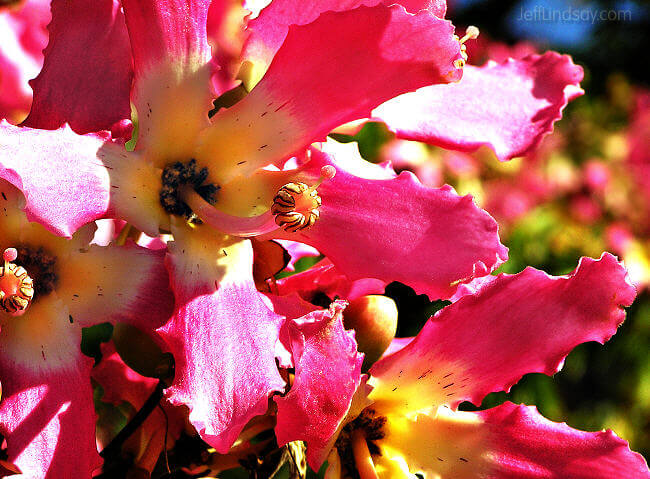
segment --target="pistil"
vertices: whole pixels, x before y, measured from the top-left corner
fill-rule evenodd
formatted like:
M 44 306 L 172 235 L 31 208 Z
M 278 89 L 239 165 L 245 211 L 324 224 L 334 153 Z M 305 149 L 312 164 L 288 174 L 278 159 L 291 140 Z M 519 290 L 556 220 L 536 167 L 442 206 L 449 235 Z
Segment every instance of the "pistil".
M 373 460 L 369 450 L 364 431 L 360 429 L 353 430 L 351 444 L 355 462 L 356 469 L 361 479 L 379 479 L 375 469 Z
M 321 170 L 321 175 L 318 181 L 312 187 L 302 183 L 290 183 L 283 186 L 276 195 L 269 211 L 260 215 L 249 217 L 234 216 L 220 211 L 207 202 L 194 190 L 186 187 L 179 190 L 182 201 L 203 221 L 224 233 L 242 237 L 250 237 L 265 234 L 273 231 L 280 227 L 290 232 L 294 232 L 308 228 L 318 220 L 321 200 L 317 193 L 317 188 L 326 180 L 333 178 L 336 172 L 335 167 L 326 164 Z
M 34 290 L 33 281 L 24 268 L 11 262 L 16 260 L 18 253 L 15 248 L 9 248 L 4 251 L 3 256 L 4 264 L 0 272 L 0 308 L 6 312 L 14 316 L 22 315 L 30 304 L 34 295 Z
M 468 59 L 465 42 L 471 39 L 476 39 L 479 35 L 479 29 L 474 26 L 469 26 L 466 30 L 465 35 L 461 38 L 456 37 L 461 45 L 461 52 L 462 59 L 459 59 L 454 62 L 454 66 L 457 68 L 463 68 Z

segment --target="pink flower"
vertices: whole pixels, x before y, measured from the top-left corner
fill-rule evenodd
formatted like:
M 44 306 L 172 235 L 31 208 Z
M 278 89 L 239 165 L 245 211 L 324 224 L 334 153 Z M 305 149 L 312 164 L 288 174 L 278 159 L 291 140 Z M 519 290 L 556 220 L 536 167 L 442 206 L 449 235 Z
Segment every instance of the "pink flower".
M 95 229 L 90 225 L 81 229 L 69 240 L 55 236 L 36 223 L 29 223 L 22 212 L 24 201 L 19 191 L 4 180 L 0 180 L 2 212 L 0 216 L 0 249 L 9 252 L 14 247 L 17 255 L 6 254 L 0 281 L 2 299 L 0 343 L 0 375 L 3 390 L 0 405 L 0 433 L 7 439 L 9 461 L 17 465 L 26 478 L 88 477 L 99 464 L 95 443 L 95 417 L 90 380 L 91 359 L 82 355 L 80 348 L 82 328 L 107 321 L 125 321 L 141 327 L 153 323 L 162 324 L 171 314 L 172 306 L 162 254 L 132 245 L 101 247 L 88 245 Z M 23 268 L 14 272 L 12 263 Z M 17 294 L 23 301 L 14 300 Z M 18 315 L 12 313 L 19 306 Z
M 558 372 L 571 348 L 586 341 L 607 342 L 625 318 L 621 307 L 630 305 L 636 294 L 622 266 L 607 252 L 598 260 L 583 258 L 572 274 L 555 278 L 530 267 L 516 275 L 487 276 L 460 288 L 450 304 L 431 318 L 415 339 L 405 340 L 371 367 L 367 383 L 356 367 L 360 362 L 351 337 L 334 318 L 291 327 L 296 376 L 294 386 L 285 397 L 277 397 L 278 417 L 276 432 L 280 445 L 293 440 L 306 440 L 309 465 L 316 471 L 327 457 L 329 463 L 328 478 L 352 477 L 406 478 L 417 472 L 427 477 L 520 477 L 607 478 L 613 477 L 650 478 L 646 462 L 610 431 L 586 433 L 544 419 L 531 407 L 509 403 L 480 412 L 458 412 L 457 405 L 466 400 L 478 405 L 489 392 L 508 390 L 526 373 L 539 372 L 550 375 Z M 341 400 L 347 401 L 348 408 L 341 408 Z M 337 374 L 328 370 L 335 363 Z
M 69 236 L 83 224 L 101 217 L 118 218 L 154 238 L 162 231 L 173 233 L 166 259 L 177 306 L 173 318 L 158 330 L 176 357 L 176 380 L 168 392 L 170 402 L 190 405 L 190 421 L 216 450 L 226 452 L 248 420 L 266 410 L 269 395 L 286 387 L 275 364 L 275 347 L 285 318 L 269 310 L 252 282 L 253 251 L 248 237 L 262 234 L 312 245 L 351 279 L 399 280 L 433 297 L 449 297 L 460 283 L 489 272 L 506 258 L 506 249 L 499 242 L 496 222 L 467 197 L 460 197 L 449 187 L 427 189 L 410 173 L 401 174 L 363 162 L 357 153 L 333 142 L 310 147 L 342 123 L 373 116 L 380 104 L 405 93 L 461 80 L 463 47 L 444 17 L 445 3 L 409 1 L 403 6 L 377 2 L 300 2 L 277 0 L 249 22 L 241 74 L 247 86 L 255 86 L 241 101 L 209 118 L 217 56 L 211 54 L 206 28 L 209 0 L 123 0 L 123 15 L 116 0 L 102 0 L 90 10 L 83 0 L 54 1 L 43 70 L 34 82 L 34 103 L 24 129 L 2 124 L 0 175 L 22 189 L 27 199 L 26 214 L 56 233 Z M 453 135 L 462 126 L 457 106 L 481 103 L 512 81 L 525 104 L 526 115 L 504 115 L 503 107 L 494 113 L 514 128 L 490 130 L 490 141 L 516 153 L 545 134 L 567 100 L 577 93 L 581 70 L 564 57 L 550 54 L 518 62 L 472 71 L 463 88 L 447 90 L 440 112 Z M 123 136 L 131 102 L 135 107 L 136 147 L 133 151 L 95 131 L 112 129 L 115 136 Z M 511 146 L 510 139 L 530 130 L 524 141 Z M 463 137 L 460 141 L 472 145 L 483 140 Z M 290 157 L 296 157 L 294 168 L 288 168 Z

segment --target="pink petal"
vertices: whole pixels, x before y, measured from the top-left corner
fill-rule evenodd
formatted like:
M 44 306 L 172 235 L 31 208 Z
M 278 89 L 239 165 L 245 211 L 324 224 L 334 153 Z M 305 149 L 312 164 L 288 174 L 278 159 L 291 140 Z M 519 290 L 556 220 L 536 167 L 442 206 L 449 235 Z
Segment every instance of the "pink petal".
M 295 233 L 284 233 L 284 237 L 312 245 L 328 257 L 336 267 L 350 279 L 375 278 L 385 282 L 400 281 L 433 298 L 445 298 L 454 292 L 455 282 L 486 274 L 507 258 L 507 249 L 499 242 L 496 223 L 490 216 L 475 205 L 470 196 L 460 197 L 448 186 L 437 189 L 423 187 L 414 175 L 406 171 L 393 179 L 380 180 L 360 178 L 347 173 L 345 159 L 339 161 L 317 150 L 313 150 L 312 159 L 308 166 L 313 175 L 318 175 L 323 164 L 331 164 L 337 168 L 336 176 L 319 187 L 318 192 L 322 199 L 320 218 L 311 228 Z
M 143 73 L 149 68 L 161 61 L 166 61 L 180 55 L 184 61 L 189 61 L 193 58 L 199 58 L 210 54 L 206 30 L 207 14 L 210 2 L 203 0 L 193 0 L 186 2 L 175 0 L 164 1 L 156 0 L 149 0 L 136 3 L 127 0 L 125 8 L 132 48 L 136 74 Z
M 123 15 L 118 0 L 52 0 L 52 21 L 49 25 L 49 43 L 44 52 L 45 60 L 40 75 L 30 83 L 34 90 L 34 98 L 31 111 L 24 124 L 33 128 L 56 129 L 67 123 L 80 134 L 109 129 L 115 123 L 130 117 L 129 93 L 132 75 L 130 47 Z
M 444 18 L 446 11 L 446 0 L 403 0 L 399 1 L 383 0 L 353 0 L 349 1 L 333 0 L 321 0 L 306 2 L 298 0 L 274 0 L 270 5 L 263 9 L 257 17 L 249 22 L 247 28 L 248 36 L 242 54 L 242 59 L 258 65 L 262 73 L 266 70 L 284 41 L 291 25 L 305 25 L 314 21 L 323 13 L 329 11 L 343 12 L 363 6 L 374 6 L 380 4 L 391 5 L 396 3 L 402 5 L 409 13 L 416 13 L 423 8 L 440 18 Z
M 174 384 L 168 389 L 169 399 L 175 405 L 183 403 L 191 407 L 190 420 L 205 440 L 222 453 L 226 453 L 246 423 L 253 417 L 265 412 L 270 394 L 285 387 L 275 364 L 275 346 L 278 339 L 282 318 L 269 310 L 256 290 L 252 277 L 253 252 L 249 240 L 227 240 L 205 225 L 191 232 L 184 226 L 174 227 L 175 242 L 168 245 L 170 253 L 167 260 L 176 301 L 176 310 L 170 322 L 159 330 L 163 338 L 168 342 L 175 357 L 176 373 Z
M 399 351 L 405 347 L 416 338 L 412 337 L 397 337 L 392 340 L 390 345 L 384 353 L 382 357 L 388 356 Z
M 531 267 L 516 275 L 501 275 L 484 284 L 473 294 L 466 294 L 431 318 L 414 341 L 400 351 L 376 363 L 370 371 L 378 380 L 373 399 L 399 404 L 406 402 L 414 410 L 435 404 L 449 404 L 453 407 L 466 399 L 477 405 L 490 392 L 508 390 L 526 373 L 539 372 L 551 375 L 560 369 L 568 353 L 579 344 L 589 341 L 606 342 L 615 332 L 626 316 L 621 306 L 629 306 L 637 293 L 629 282 L 624 267 L 610 254 L 604 253 L 600 260 L 582 258 L 576 270 L 568 276 L 553 277 Z
M 137 111 L 139 128 L 137 148 L 151 151 L 155 160 L 165 164 L 172 160 L 186 161 L 189 157 L 197 132 L 209 124 L 207 115 L 212 107 L 210 80 L 214 67 L 211 63 L 211 53 L 206 31 L 207 16 L 210 0 L 123 0 L 123 4 L 133 55 L 134 80 L 132 100 Z
M 288 319 L 295 319 L 300 318 L 320 309 L 319 307 L 305 301 L 296 293 L 292 293 L 285 296 L 279 296 L 271 294 L 266 295 L 264 299 L 267 304 L 272 311 Z M 294 358 L 290 351 L 291 339 L 289 336 L 287 328 L 283 328 L 280 333 L 279 341 L 276 345 L 275 354 L 279 366 L 284 369 L 294 368 Z
M 357 352 L 356 342 L 352 333 L 344 330 L 341 313 L 343 306 L 335 302 L 329 311 L 317 311 L 297 322 L 287 324 L 296 371 L 295 381 L 289 393 L 283 397 L 274 397 L 278 407 L 276 434 L 280 446 L 296 439 L 306 441 L 308 448 L 307 457 L 311 468 L 317 471 L 329 452 L 334 434 L 345 417 L 355 392 L 360 383 L 363 355 Z
M 447 148 L 470 151 L 487 144 L 501 161 L 522 155 L 537 146 L 543 137 L 552 131 L 554 122 L 561 118 L 562 111 L 569 101 L 585 93 L 578 86 L 583 77 L 582 67 L 574 65 L 570 57 L 551 52 L 542 55 L 532 55 L 520 60 L 510 59 L 500 64 L 491 62 L 481 67 L 465 66 L 463 80 L 456 84 L 429 86 L 390 101 L 373 111 L 373 117 L 382 120 L 401 138 L 422 141 Z
M 397 5 L 390 7 L 380 5 L 373 7 L 361 7 L 347 12 L 325 12 L 312 23 L 302 26 L 293 26 L 263 79 L 248 96 L 231 108 L 219 111 L 213 118 L 213 125 L 203 132 L 196 157 L 200 162 L 210 166 L 218 152 L 219 167 L 210 172 L 216 177 L 231 178 L 240 173 L 249 173 L 276 160 L 292 156 L 314 141 L 323 139 L 334 128 L 349 121 L 367 117 L 372 109 L 394 96 L 426 85 L 459 80 L 462 70 L 454 68 L 453 61 L 460 57 L 460 45 L 453 37 L 453 25 L 424 11 L 413 16 Z
M 538 414 L 534 407 L 506 403 L 495 408 L 478 412 L 455 412 L 441 406 L 432 413 L 404 416 L 388 415 L 385 427 L 385 438 L 377 441 L 382 454 L 376 457 L 378 466 L 413 473 L 418 472 L 426 477 L 457 478 L 530 479 L 597 479 L 624 478 L 637 479 L 650 477 L 643 457 L 630 451 L 627 443 L 610 431 L 584 432 L 573 429 L 566 425 L 549 421 Z
M 79 136 L 66 127 L 55 131 L 47 131 L 16 127 L 4 121 L 0 123 L 1 140 L 0 144 L 0 178 L 7 180 L 22 191 L 27 201 L 25 211 L 29 220 L 39 222 L 56 234 L 70 237 L 76 229 L 104 215 L 108 208 L 109 196 L 109 174 L 98 157 L 117 154 L 121 147 L 107 143 L 100 137 L 91 135 Z
M 336 297 L 347 300 L 352 300 L 364 295 L 375 294 L 384 294 L 386 283 L 382 281 L 370 278 L 365 278 L 352 281 L 339 271 L 329 260 L 325 259 L 307 270 L 276 281 L 279 294 L 286 295 L 294 292 L 307 301 L 312 301 L 322 294 L 333 300 Z
M 124 321 L 144 329 L 157 328 L 166 322 L 173 313 L 173 297 L 169 285 L 168 274 L 163 262 L 165 254 L 163 250 L 152 250 L 141 247 L 130 242 L 125 246 L 91 247 L 85 251 L 72 253 L 59 268 L 59 282 L 57 286 L 57 294 L 68 306 L 72 320 L 79 322 L 82 327 L 106 321 Z
M 573 429 L 564 423 L 556 423 L 543 418 L 533 406 L 516 405 L 508 402 L 500 406 L 477 413 L 490 431 L 491 447 L 496 464 L 494 477 L 503 478 L 537 478 L 541 477 L 607 479 L 616 477 L 633 479 L 650 477 L 650 472 L 644 459 L 640 454 L 631 452 L 627 442 L 619 438 L 610 430 L 595 432 L 585 432 Z
M 0 13 L 0 70 L 2 74 L 0 78 L 0 119 L 6 118 L 13 122 L 22 121 L 29 111 L 32 100 L 32 91 L 27 81 L 35 77 L 41 69 L 43 62 L 43 50 L 47 44 L 48 36 L 46 27 L 50 20 L 49 2 L 45 0 L 26 0 L 19 8 L 3 9 Z
M 91 359 L 83 356 L 80 351 L 81 331 L 79 327 L 68 322 L 66 309 L 52 294 L 35 302 L 23 316 L 4 326 L 0 336 L 0 375 L 2 379 L 3 395 L 0 405 L 0 432 L 7 438 L 9 461 L 18 465 L 25 477 L 56 479 L 67 477 L 91 478 L 91 473 L 100 463 L 95 444 L 95 417 L 90 380 Z M 30 324 L 16 324 L 27 320 Z

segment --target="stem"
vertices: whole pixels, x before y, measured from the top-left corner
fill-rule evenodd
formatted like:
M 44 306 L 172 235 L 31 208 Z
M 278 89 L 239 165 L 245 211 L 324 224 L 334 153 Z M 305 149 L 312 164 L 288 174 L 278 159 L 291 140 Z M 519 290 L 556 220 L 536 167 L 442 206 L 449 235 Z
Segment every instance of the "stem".
M 361 479 L 379 479 L 375 469 L 373 461 L 367 445 L 366 438 L 362 430 L 357 429 L 352 432 L 352 448 L 357 470 Z
M 169 419 L 167 414 L 162 405 L 158 402 L 157 406 L 165 417 L 165 429 L 164 442 L 163 451 L 165 462 L 166 472 L 171 475 L 171 471 L 169 466 L 168 451 L 167 453 L 168 441 Z
M 149 416 L 162 399 L 165 386 L 163 382 L 159 381 L 156 387 L 142 407 L 126 425 L 99 454 L 103 458 L 113 457 L 117 456 L 123 444 L 143 423 Z

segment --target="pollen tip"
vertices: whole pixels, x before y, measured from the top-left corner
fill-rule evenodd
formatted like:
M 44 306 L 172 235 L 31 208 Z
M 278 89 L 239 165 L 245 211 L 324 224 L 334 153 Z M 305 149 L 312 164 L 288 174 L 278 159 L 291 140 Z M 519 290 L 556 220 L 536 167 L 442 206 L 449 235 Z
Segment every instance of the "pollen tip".
M 475 39 L 479 36 L 480 32 L 478 28 L 476 26 L 470 25 L 466 30 L 466 36 L 471 39 Z
M 9 262 L 15 261 L 18 255 L 17 249 L 13 248 L 6 248 L 3 254 L 3 257 L 4 261 Z
M 467 27 L 465 34 L 462 38 L 458 39 L 461 45 L 465 43 L 467 41 L 471 39 L 475 39 L 479 36 L 480 32 L 478 28 L 475 26 L 471 25 Z
M 328 180 L 333 178 L 336 174 L 336 170 L 334 166 L 330 165 L 326 165 L 321 168 L 321 175 L 323 179 L 327 179 Z

